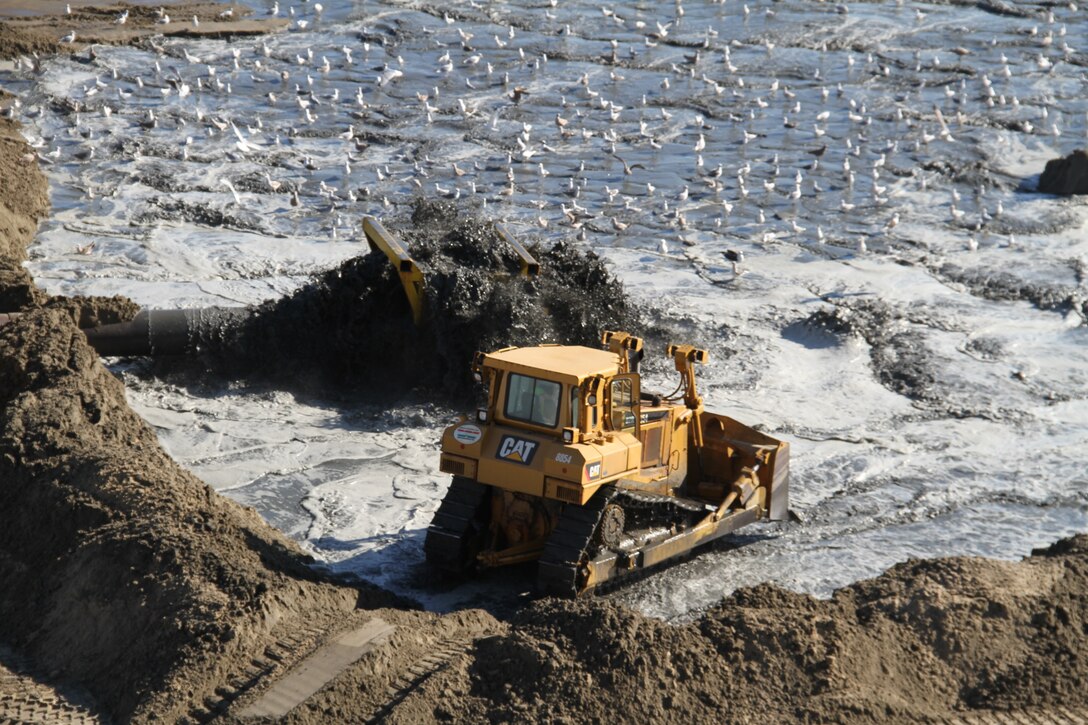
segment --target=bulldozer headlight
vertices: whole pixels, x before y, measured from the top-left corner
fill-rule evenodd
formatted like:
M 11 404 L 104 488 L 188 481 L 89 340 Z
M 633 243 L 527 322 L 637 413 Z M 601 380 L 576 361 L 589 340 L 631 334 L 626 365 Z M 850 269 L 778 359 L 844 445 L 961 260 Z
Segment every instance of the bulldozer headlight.
M 574 428 L 564 428 L 562 432 L 562 439 L 565 444 L 572 444 L 574 440 Z
M 483 382 L 483 378 L 482 374 L 478 371 L 474 371 L 473 373 L 473 377 L 476 383 L 481 383 Z
M 594 407 L 597 403 L 597 398 L 595 394 L 592 394 L 587 397 L 587 404 Z
M 483 408 L 477 409 L 476 415 L 478 422 L 483 423 L 487 422 L 487 410 Z

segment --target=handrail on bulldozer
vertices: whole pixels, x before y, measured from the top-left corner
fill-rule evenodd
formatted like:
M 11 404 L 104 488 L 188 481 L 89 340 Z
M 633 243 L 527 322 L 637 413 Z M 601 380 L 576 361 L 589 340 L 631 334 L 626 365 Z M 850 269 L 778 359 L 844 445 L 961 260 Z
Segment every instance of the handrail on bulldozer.
M 383 252 L 397 271 L 410 305 L 414 324 L 418 327 L 422 322 L 426 298 L 424 290 L 425 280 L 422 272 L 401 243 L 385 229 L 377 219 L 371 216 L 363 216 L 363 230 L 371 248 Z

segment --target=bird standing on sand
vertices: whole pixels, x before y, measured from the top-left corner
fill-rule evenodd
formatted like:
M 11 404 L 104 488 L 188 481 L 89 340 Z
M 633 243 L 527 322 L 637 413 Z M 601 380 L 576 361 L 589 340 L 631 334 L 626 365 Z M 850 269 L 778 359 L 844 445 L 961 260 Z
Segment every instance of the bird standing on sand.
M 76 39 L 76 35 L 75 31 L 71 31 L 66 35 L 59 39 L 59 42 L 69 44 L 73 43 Z

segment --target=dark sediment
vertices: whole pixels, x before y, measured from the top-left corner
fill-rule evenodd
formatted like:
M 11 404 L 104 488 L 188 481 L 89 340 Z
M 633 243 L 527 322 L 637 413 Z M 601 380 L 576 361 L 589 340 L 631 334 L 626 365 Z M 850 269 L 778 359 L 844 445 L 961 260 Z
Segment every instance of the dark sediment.
M 1084 318 L 1088 320 L 1088 300 L 1083 289 L 1072 285 L 1041 284 L 1025 281 L 1008 272 L 969 270 L 950 263 L 942 266 L 938 272 L 944 279 L 965 285 L 972 294 L 986 299 L 998 301 L 1025 301 L 1042 310 L 1065 313 L 1076 309 Z
M 254 213 L 239 209 L 229 209 L 223 206 L 188 202 L 180 199 L 168 197 L 153 197 L 141 212 L 135 215 L 131 221 L 135 224 L 149 224 L 161 220 L 190 222 L 201 225 L 261 233 L 267 236 L 275 236 L 267 228 L 260 216 Z
M 885 302 L 875 299 L 846 303 L 840 300 L 832 307 L 819 309 L 806 319 L 808 325 L 840 335 L 861 336 L 870 346 L 870 363 L 879 381 L 888 389 L 917 401 L 934 401 L 940 398 L 935 386 L 938 376 L 932 361 L 933 357 L 925 345 L 921 335 L 911 329 L 905 329 L 900 316 Z
M 950 180 L 974 188 L 981 187 L 1003 189 L 1010 189 L 1016 186 L 1015 180 L 991 169 L 984 161 L 959 162 L 945 159 L 926 161 L 921 168 L 928 171 L 935 171 Z
M 1058 195 L 1088 194 L 1088 150 L 1078 149 L 1067 156 L 1048 161 L 1038 182 L 1038 191 Z
M 385 224 L 407 247 L 426 275 L 426 312 L 421 326 L 415 327 L 405 293 L 388 260 L 378 251 L 354 258 L 323 274 L 288 297 L 263 304 L 233 335 L 202 345 L 212 366 L 228 374 L 321 390 L 360 390 L 387 396 L 422 387 L 463 398 L 472 388 L 469 364 L 475 351 L 544 343 L 599 345 L 602 329 L 638 330 L 639 320 L 622 287 L 597 256 L 561 242 L 548 249 L 532 248 L 542 266 L 538 277 L 521 277 L 516 252 L 497 235 L 491 222 L 445 201 L 418 201 L 410 218 Z

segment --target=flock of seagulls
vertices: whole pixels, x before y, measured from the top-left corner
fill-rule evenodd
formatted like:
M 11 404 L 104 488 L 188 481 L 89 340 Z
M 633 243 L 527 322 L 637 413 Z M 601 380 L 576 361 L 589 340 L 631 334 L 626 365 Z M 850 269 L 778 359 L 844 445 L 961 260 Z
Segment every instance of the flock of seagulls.
M 299 33 L 206 51 L 182 41 L 161 41 L 147 68 L 121 70 L 101 56 L 94 60 L 101 76 L 72 94 L 79 107 L 68 134 L 84 150 L 100 144 L 100 117 L 115 118 L 111 133 L 122 132 L 126 121 L 149 138 L 183 138 L 175 158 L 186 164 L 225 156 L 239 166 L 261 163 L 268 194 L 289 194 L 296 215 L 308 212 L 330 219 L 333 238 L 357 237 L 351 219 L 424 193 L 497 205 L 542 229 L 569 227 L 583 240 L 590 234 L 657 239 L 656 253 L 667 258 L 707 233 L 750 242 L 753 248 L 788 238 L 819 245 L 829 241 L 824 225 L 858 252 L 911 221 L 895 197 L 914 186 L 948 182 L 919 169 L 921 159 L 937 157 L 985 124 L 986 114 L 1016 116 L 1022 132 L 1060 133 L 1060 120 L 1048 118 L 1047 104 L 1029 105 L 1016 97 L 1019 78 L 1048 73 L 1074 51 L 1053 13 L 1015 32 L 1028 39 L 1016 56 L 964 72 L 965 60 L 982 50 L 954 49 L 955 67 L 935 53 L 817 50 L 812 68 L 801 72 L 789 62 L 777 62 L 776 10 L 765 10 L 760 29 L 727 41 L 718 27 L 692 27 L 681 0 L 666 8 L 669 18 L 640 18 L 634 9 L 601 8 L 601 22 L 642 40 L 595 42 L 579 36 L 553 0 L 542 11 L 543 34 L 532 36 L 510 25 L 463 21 L 444 13 L 411 44 L 384 25 L 337 37 L 305 31 L 324 11 L 319 2 L 286 9 Z M 968 209 L 953 185 L 947 223 L 973 230 L 972 242 L 1004 209 L 981 189 Z M 751 8 L 718 0 L 722 20 L 754 18 Z M 224 176 L 220 185 L 238 208 L 257 204 Z M 724 256 L 735 276 L 742 273 L 743 251 L 731 249 Z M 266 161 L 274 156 L 284 177 L 273 179 Z M 851 244 L 841 230 L 867 226 Z M 164 8 L 158 10 L 157 23 L 172 22 Z M 114 19 L 118 25 L 128 21 L 127 9 Z M 74 31 L 60 41 L 75 43 Z

